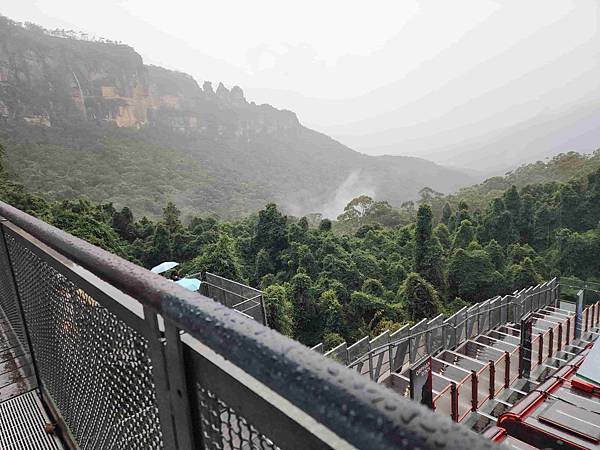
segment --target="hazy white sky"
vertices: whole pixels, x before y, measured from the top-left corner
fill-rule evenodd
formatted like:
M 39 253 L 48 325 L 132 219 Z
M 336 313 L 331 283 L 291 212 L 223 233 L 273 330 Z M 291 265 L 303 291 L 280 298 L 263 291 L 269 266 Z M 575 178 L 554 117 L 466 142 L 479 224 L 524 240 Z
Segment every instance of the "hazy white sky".
M 469 47 L 464 39 L 471 32 L 490 22 L 501 25 L 477 44 L 484 52 L 477 54 L 467 47 L 461 60 L 457 60 L 453 72 L 464 72 L 481 62 L 481 58 L 491 58 L 516 46 L 520 40 L 547 26 L 565 19 L 575 8 L 583 6 L 586 0 L 451 0 L 381 0 L 370 2 L 362 0 L 309 0 L 297 1 L 267 0 L 229 0 L 207 1 L 181 0 L 158 1 L 148 0 L 105 0 L 101 2 L 82 2 L 74 0 L 21 0 L 4 2 L 1 12 L 16 20 L 35 22 L 47 27 L 66 27 L 125 42 L 133 46 L 149 61 L 186 71 L 199 78 L 238 84 L 248 87 L 290 90 L 308 97 L 341 99 L 364 94 L 409 74 L 454 46 Z M 573 36 L 567 39 L 566 45 L 576 45 L 590 32 L 590 28 L 571 29 Z
M 250 82 L 257 87 L 292 89 L 309 96 L 320 95 L 346 96 L 369 90 L 373 83 L 382 83 L 382 74 L 373 73 L 371 78 L 359 81 L 354 77 L 348 77 L 329 87 L 318 83 L 314 74 L 336 66 L 342 59 L 354 56 L 366 56 L 382 49 L 419 10 L 418 2 L 413 0 L 393 1 L 381 0 L 375 8 L 363 0 L 305 0 L 296 2 L 276 0 L 233 1 L 229 0 L 210 1 L 172 0 L 167 2 L 142 0 L 107 0 L 100 2 L 78 2 L 74 0 L 20 0 L 3 4 L 2 13 L 15 20 L 36 22 L 46 27 L 72 28 L 133 45 L 148 61 L 187 71 L 200 78 L 243 84 Z M 464 15 L 465 24 L 475 19 L 482 12 L 474 10 Z
M 100 3 L 69 0 L 16 0 L 3 2 L 0 12 L 14 20 L 34 22 L 48 28 L 72 28 L 132 45 L 147 61 L 189 73 L 198 79 L 241 85 L 250 100 L 295 110 L 303 122 L 324 131 L 361 150 L 384 146 L 387 152 L 419 154 L 435 144 L 424 141 L 411 147 L 405 144 L 433 134 L 459 129 L 471 129 L 456 136 L 456 143 L 472 136 L 474 127 L 486 132 L 532 119 L 545 112 L 569 107 L 600 89 L 598 14 L 598 0 L 382 0 L 369 2 L 350 0 L 237 0 L 198 1 L 186 0 L 104 0 Z

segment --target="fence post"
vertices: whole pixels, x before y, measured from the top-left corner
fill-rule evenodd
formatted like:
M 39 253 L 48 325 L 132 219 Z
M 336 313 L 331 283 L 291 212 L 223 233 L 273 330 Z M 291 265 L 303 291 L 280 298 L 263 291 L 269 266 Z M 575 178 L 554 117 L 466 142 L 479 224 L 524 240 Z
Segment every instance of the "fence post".
M 574 328 L 573 339 L 577 339 L 581 338 L 582 329 L 583 327 L 583 314 L 584 294 L 584 290 L 580 289 L 577 294 L 576 308 L 575 321 Z
M 561 351 L 562 347 L 563 329 L 562 323 L 559 323 L 558 330 L 558 345 L 557 352 L 560 351 Z
M 510 384 L 510 353 L 507 351 L 505 351 L 505 363 L 504 384 L 504 388 L 508 388 Z
M 489 394 L 490 398 L 494 398 L 495 392 L 495 365 L 493 360 L 489 360 L 490 368 L 490 377 L 489 390 Z
M 539 339 L 538 358 L 538 364 L 541 365 L 543 361 L 543 333 L 539 333 Z
M 454 422 L 458 422 L 459 418 L 458 405 L 458 391 L 457 386 L 455 382 L 451 382 L 451 417 Z
M 268 326 L 268 322 L 267 315 L 264 298 L 263 294 L 261 293 L 259 297 L 260 299 L 261 308 L 263 319 L 263 324 L 266 326 Z
M 475 370 L 472 370 L 471 373 L 472 396 L 471 402 L 472 404 L 472 411 L 476 411 L 478 406 L 478 379 L 477 374 Z
M 176 437 L 178 446 L 177 450 L 191 450 L 196 448 L 202 444 L 194 445 L 194 438 L 191 421 L 191 413 L 187 385 L 185 364 L 182 345 L 180 338 L 180 330 L 175 325 L 165 320 L 165 329 L 166 345 L 165 349 L 167 376 L 169 384 L 169 393 L 176 431 Z
M 156 313 L 144 305 L 144 319 L 148 328 L 148 347 L 150 356 L 152 363 L 152 375 L 155 386 L 157 406 L 158 410 L 163 441 L 165 448 L 177 448 L 177 440 L 174 428 L 174 418 L 170 400 L 169 385 L 167 374 L 167 366 L 164 351 L 164 339 L 159 327 Z
M 587 332 L 589 328 L 589 308 L 588 306 L 585 310 L 584 328 L 584 332 L 585 330 Z

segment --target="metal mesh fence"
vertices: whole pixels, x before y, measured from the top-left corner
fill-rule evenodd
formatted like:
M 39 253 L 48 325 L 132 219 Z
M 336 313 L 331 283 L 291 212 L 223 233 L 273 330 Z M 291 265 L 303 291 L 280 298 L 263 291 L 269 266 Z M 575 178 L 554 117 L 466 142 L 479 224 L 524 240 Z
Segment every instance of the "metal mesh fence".
M 6 233 L 7 244 L 38 369 L 46 391 L 60 411 L 80 449 L 162 449 L 162 442 L 147 342 L 145 338 L 127 325 L 80 288 L 23 245 L 12 234 Z
M 27 349 L 27 345 L 24 328 L 19 312 L 17 295 L 14 289 L 10 264 L 6 247 L 3 237 L 0 234 L 0 319 L 3 313 L 23 349 Z
M 197 384 L 197 397 L 204 445 L 206 450 L 275 450 L 280 449 L 274 443 L 261 433 L 243 417 L 208 390 Z
M 205 280 L 201 286 L 201 291 L 210 298 L 238 311 L 248 316 L 261 323 L 266 325 L 266 318 L 264 312 L 263 299 L 262 292 L 253 288 L 219 276 L 208 272 L 204 274 Z

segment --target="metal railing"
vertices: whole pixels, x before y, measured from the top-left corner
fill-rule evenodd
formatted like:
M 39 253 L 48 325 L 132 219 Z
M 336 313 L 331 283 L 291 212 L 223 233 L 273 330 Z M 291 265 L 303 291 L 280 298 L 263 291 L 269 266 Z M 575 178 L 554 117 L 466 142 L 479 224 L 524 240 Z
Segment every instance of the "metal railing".
M 530 382 L 543 382 L 553 371 L 570 362 L 572 358 L 597 338 L 600 321 L 600 301 L 585 305 L 581 315 L 581 339 L 574 334 L 576 313 L 545 304 L 531 314 L 532 322 L 532 343 L 530 352 L 526 353 L 521 346 L 520 325 L 512 324 L 501 325 L 468 339 L 453 350 L 443 349 L 439 353 L 427 355 L 402 372 L 392 372 L 386 377 L 382 377 L 379 381 L 407 397 L 416 392 L 411 371 L 419 371 L 425 359 L 430 362 L 432 382 L 432 409 L 449 417 L 458 422 L 468 417 L 515 382 L 519 378 L 525 378 Z M 524 360 L 530 360 L 530 370 L 525 369 Z M 585 293 L 581 290 L 577 295 L 583 299 Z
M 201 279 L 202 282 L 199 289 L 201 294 L 235 310 L 245 316 L 251 318 L 264 325 L 267 325 L 267 318 L 265 309 L 263 292 L 259 290 L 235 281 L 220 276 L 209 272 L 198 272 L 189 274 L 185 277 Z
M 68 447 L 86 449 L 321 449 L 344 448 L 384 449 L 423 448 L 493 448 L 490 442 L 408 400 L 325 357 L 204 296 L 187 290 L 161 277 L 46 224 L 4 203 L 0 203 L 0 306 L 0 310 L 19 338 L 20 343 L 31 355 L 39 390 Z
M 267 325 L 267 319 L 264 304 L 263 293 L 259 290 L 253 288 L 208 272 L 202 274 L 198 274 L 202 279 L 200 290 L 202 294 L 251 318 L 264 325 Z
M 411 327 L 407 325 L 391 334 L 387 330 L 372 340 L 367 336 L 348 347 L 345 341 L 329 351 L 325 355 L 376 381 L 380 381 L 391 373 L 401 370 L 426 355 L 445 349 L 452 349 L 469 339 L 500 325 L 519 320 L 524 314 L 549 305 L 556 305 L 560 295 L 560 282 L 555 278 L 547 282 L 517 291 L 510 295 L 498 296 L 462 309 L 446 319 L 439 315 L 432 319 L 424 319 Z M 322 345 L 313 346 L 313 350 L 322 352 Z

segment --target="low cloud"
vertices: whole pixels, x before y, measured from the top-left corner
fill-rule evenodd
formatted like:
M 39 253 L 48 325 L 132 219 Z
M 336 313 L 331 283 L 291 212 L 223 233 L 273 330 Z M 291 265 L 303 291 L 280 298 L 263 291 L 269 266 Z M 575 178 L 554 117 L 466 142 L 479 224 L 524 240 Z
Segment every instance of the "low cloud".
M 322 213 L 325 218 L 335 219 L 338 215 L 342 213 L 345 207 L 352 199 L 361 195 L 367 195 L 374 198 L 376 194 L 375 185 L 370 175 L 365 174 L 364 171 L 356 170 L 349 174 L 336 190 L 332 198 L 324 204 L 318 212 Z

